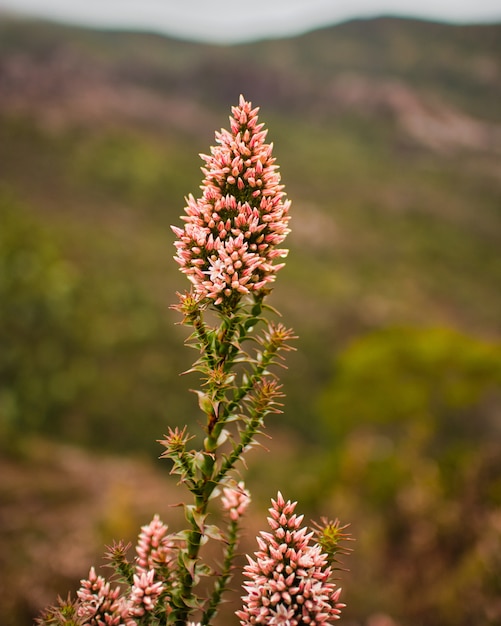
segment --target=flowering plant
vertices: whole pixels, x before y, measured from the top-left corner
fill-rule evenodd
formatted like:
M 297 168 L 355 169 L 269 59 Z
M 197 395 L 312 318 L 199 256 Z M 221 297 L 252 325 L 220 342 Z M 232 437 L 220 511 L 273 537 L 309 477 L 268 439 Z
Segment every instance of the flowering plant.
M 197 350 L 198 358 L 189 371 L 199 374 L 198 404 L 205 417 L 204 438 L 199 450 L 188 447 L 192 438 L 186 428 L 170 428 L 161 443 L 165 449 L 162 456 L 171 461 L 172 470 L 191 494 L 191 502 L 183 504 L 188 528 L 173 533 L 157 516 L 140 530 L 134 561 L 130 561 L 123 543 L 114 544 L 107 555 L 116 573 L 116 587 L 91 568 L 88 578 L 82 581 L 75 601 L 68 600 L 46 610 L 37 623 L 44 625 L 66 624 L 100 626 L 195 625 L 208 626 L 214 618 L 232 575 L 241 519 L 251 499 L 244 483 L 235 481 L 236 466 L 248 450 L 256 444 L 267 414 L 280 412 L 281 387 L 271 366 L 281 364 L 282 353 L 289 350 L 293 332 L 280 323 L 268 321 L 264 313 L 274 311 L 264 302 L 288 251 L 279 248 L 288 233 L 289 207 L 266 133 L 258 119 L 258 110 L 242 97 L 230 116 L 230 129 L 216 133 L 216 146 L 204 158 L 202 197 L 188 196 L 183 227 L 172 227 L 176 237 L 176 260 L 191 283 L 191 291 L 180 295 L 176 308 L 183 316 L 182 323 L 193 330 L 186 343 Z M 258 550 L 243 571 L 246 578 L 242 608 L 236 612 L 242 626 L 260 624 L 292 626 L 329 624 L 341 614 L 340 591 L 332 580 L 336 553 L 344 552 L 339 543 L 346 536 L 338 523 L 325 520 L 313 532 L 301 527 L 302 517 L 295 514 L 295 503 L 286 502 L 280 493 L 270 508 L 270 532 L 262 532 L 258 540 Z M 201 547 L 210 540 L 221 541 L 223 556 L 221 570 L 217 573 L 201 558 Z M 209 504 L 218 499 L 228 522 L 224 530 L 209 522 Z M 211 577 L 212 584 L 200 584 L 203 577 Z

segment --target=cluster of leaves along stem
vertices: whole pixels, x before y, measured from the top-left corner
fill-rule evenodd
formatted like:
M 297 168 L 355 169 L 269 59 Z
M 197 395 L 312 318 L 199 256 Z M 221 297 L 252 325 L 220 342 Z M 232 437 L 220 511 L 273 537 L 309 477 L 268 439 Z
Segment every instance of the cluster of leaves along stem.
M 180 626 L 185 624 L 191 609 L 203 605 L 194 591 L 200 576 L 209 574 L 210 570 L 199 559 L 200 548 L 207 539 L 224 539 L 218 527 L 207 524 L 209 502 L 232 477 L 237 464 L 244 454 L 257 443 L 257 436 L 263 433 L 264 419 L 268 414 L 280 412 L 281 389 L 275 374 L 269 370 L 273 364 L 283 365 L 281 352 L 292 349 L 288 343 L 294 334 L 280 323 L 267 322 L 262 311 L 272 308 L 264 304 L 264 296 L 243 298 L 230 308 L 212 305 L 202 304 L 190 294 L 182 294 L 176 308 L 184 314 L 182 323 L 194 329 L 186 343 L 199 352 L 200 356 L 189 371 L 200 374 L 201 388 L 194 391 L 198 397 L 198 404 L 205 417 L 205 437 L 201 449 L 188 449 L 191 438 L 186 429 L 170 429 L 162 443 L 166 448 L 162 456 L 172 461 L 172 473 L 177 474 L 193 496 L 193 503 L 184 505 L 189 528 L 183 534 L 184 546 L 180 548 L 178 558 L 178 586 L 173 590 L 171 622 Z M 203 614 L 202 625 L 209 624 L 229 580 L 238 531 L 238 521 L 231 520 L 225 540 L 224 569 L 217 578 L 213 593 Z M 211 326 L 204 319 L 211 314 L 218 322 Z

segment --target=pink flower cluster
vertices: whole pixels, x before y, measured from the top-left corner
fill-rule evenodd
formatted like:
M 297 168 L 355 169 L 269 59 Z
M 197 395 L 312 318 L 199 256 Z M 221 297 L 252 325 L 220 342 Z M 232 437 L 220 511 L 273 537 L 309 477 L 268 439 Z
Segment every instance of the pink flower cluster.
M 249 491 L 245 487 L 243 481 L 241 481 L 235 486 L 225 487 L 223 490 L 223 495 L 221 499 L 224 510 L 228 512 L 230 519 L 235 522 L 243 515 L 251 500 Z
M 132 587 L 128 605 L 129 615 L 137 617 L 142 617 L 148 611 L 154 611 L 157 600 L 165 588 L 162 582 L 159 581 L 155 582 L 155 570 L 152 569 L 140 574 L 134 574 L 134 583 Z
M 127 612 L 120 596 L 120 588 L 111 589 L 110 584 L 101 576 L 97 576 L 94 567 L 91 567 L 88 580 L 81 580 L 81 587 L 77 593 L 79 604 L 77 613 L 83 624 L 88 624 L 92 626 L 122 626 L 124 618 Z
M 132 586 L 128 595 L 120 595 L 120 588 L 111 589 L 110 584 L 102 577 L 96 575 L 95 568 L 91 568 L 88 580 L 81 580 L 81 587 L 77 594 L 79 601 L 78 616 L 83 619 L 82 623 L 92 626 L 137 626 L 137 619 L 142 617 L 148 612 L 154 611 L 166 589 L 162 580 L 157 580 L 158 568 L 168 567 L 175 557 L 173 550 L 174 544 L 167 532 L 167 527 L 156 514 L 151 522 L 141 528 L 136 549 L 137 555 Z M 167 575 L 164 570 L 161 575 Z
M 173 552 L 174 547 L 174 543 L 168 534 L 168 528 L 160 519 L 158 515 L 155 515 L 149 524 L 141 527 L 141 530 L 136 548 L 137 556 L 137 563 L 136 568 L 139 573 L 144 573 L 156 568 L 161 564 L 168 565 L 175 556 Z
M 184 228 L 172 227 L 177 237 L 175 259 L 194 286 L 196 296 L 200 299 L 209 298 L 217 305 L 227 302 L 236 302 L 243 294 L 258 293 L 275 279 L 275 274 L 285 264 L 274 261 L 287 255 L 287 251 L 277 248 L 289 232 L 288 226 L 290 201 L 286 200 L 272 153 L 273 146 L 264 142 L 267 132 L 258 121 L 258 111 L 240 95 L 239 105 L 232 108 L 231 131 L 222 130 L 216 134 L 216 146 L 211 148 L 211 155 L 201 155 L 207 165 L 202 170 L 205 176 L 202 187 L 203 193 L 200 199 L 188 196 Z
M 294 514 L 296 503 L 286 502 L 279 492 L 276 502 L 272 500 L 268 522 L 273 532 L 261 532 L 261 536 L 257 538 L 259 549 L 255 554 L 256 560 L 248 557 L 249 563 L 244 569 L 244 574 L 249 580 L 244 586 L 247 595 L 243 597 L 243 609 L 236 612 L 242 626 L 261 624 L 271 626 L 327 626 L 339 618 L 341 609 L 345 605 L 338 602 L 341 591 L 331 580 L 331 569 L 328 565 L 327 555 L 323 554 L 319 545 L 309 543 L 314 533 L 308 533 L 308 528 L 300 528 L 303 518 Z

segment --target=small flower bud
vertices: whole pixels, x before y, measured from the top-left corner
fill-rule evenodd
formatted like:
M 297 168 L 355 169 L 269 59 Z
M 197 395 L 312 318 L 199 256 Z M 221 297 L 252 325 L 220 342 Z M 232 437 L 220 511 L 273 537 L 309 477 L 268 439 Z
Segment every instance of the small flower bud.
M 249 504 L 251 499 L 250 494 L 245 488 L 244 484 L 241 480 L 236 486 L 226 487 L 223 490 L 223 495 L 221 499 L 223 509 L 229 513 L 230 519 L 236 521 L 243 515 Z

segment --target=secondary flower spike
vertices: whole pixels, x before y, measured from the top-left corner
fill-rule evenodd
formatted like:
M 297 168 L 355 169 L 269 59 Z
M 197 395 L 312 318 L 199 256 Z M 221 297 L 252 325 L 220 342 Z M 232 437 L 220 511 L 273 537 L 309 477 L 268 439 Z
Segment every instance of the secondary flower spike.
M 240 481 L 236 486 L 225 487 L 223 490 L 222 502 L 223 508 L 228 514 L 232 520 L 236 522 L 245 512 L 249 504 L 251 499 L 249 491 L 245 487 L 244 482 Z
M 285 500 L 279 492 L 276 501 L 272 500 L 272 506 L 268 520 L 272 532 L 261 532 L 261 537 L 257 538 L 259 549 L 255 554 L 255 561 L 248 556 L 249 563 L 244 569 L 244 575 L 250 580 L 243 586 L 248 595 L 243 597 L 243 610 L 236 612 L 242 626 L 258 625 L 309 626 L 327 626 L 339 618 L 341 610 L 345 605 L 339 602 L 341 590 L 331 580 L 331 571 L 327 557 L 317 543 L 310 543 L 313 533 L 309 533 L 306 527 L 301 528 L 303 517 L 294 513 L 296 504 Z
M 172 227 L 177 237 L 175 244 L 177 251 L 175 259 L 194 286 L 196 297 L 201 300 L 206 298 L 212 300 L 215 305 L 234 304 L 245 294 L 257 295 L 273 281 L 277 272 L 284 264 L 275 262 L 287 255 L 287 250 L 279 248 L 289 232 L 288 226 L 290 201 L 286 199 L 277 166 L 272 155 L 273 145 L 265 143 L 267 132 L 258 121 L 258 108 L 254 108 L 240 95 L 239 105 L 232 108 L 229 131 L 224 129 L 216 133 L 216 146 L 212 147 L 209 155 L 200 155 L 205 162 L 201 198 L 195 199 L 191 194 L 187 199 L 186 215 L 181 218 L 185 221 L 184 228 Z

